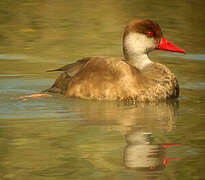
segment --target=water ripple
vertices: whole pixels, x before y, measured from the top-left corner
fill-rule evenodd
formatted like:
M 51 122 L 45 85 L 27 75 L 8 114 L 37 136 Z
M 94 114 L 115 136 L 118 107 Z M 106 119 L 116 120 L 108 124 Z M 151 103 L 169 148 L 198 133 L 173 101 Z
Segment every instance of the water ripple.
M 205 60 L 205 54 L 187 54 L 185 55 L 174 53 L 170 54 L 163 54 L 159 56 L 171 57 L 175 57 L 185 59 L 198 60 L 202 61 Z
M 21 56 L 16 56 L 6 55 L 0 54 L 0 59 L 3 60 L 25 60 L 25 57 Z

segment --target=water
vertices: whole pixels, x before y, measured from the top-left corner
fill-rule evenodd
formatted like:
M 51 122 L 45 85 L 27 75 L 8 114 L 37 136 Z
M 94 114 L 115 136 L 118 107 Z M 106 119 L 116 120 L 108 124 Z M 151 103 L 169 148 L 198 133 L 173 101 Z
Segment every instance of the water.
M 72 1 L 59 0 L 59 1 L 45 0 L 16 1 L 0 0 L 0 7 L 0 112 L 0 179 L 30 180 L 97 179 L 174 179 L 204 179 L 205 155 L 205 139 L 204 132 L 205 112 L 204 108 L 205 96 L 205 67 L 205 51 L 204 42 L 205 38 L 204 25 L 204 1 L 180 1 L 172 0 L 162 1 L 122 0 L 84 1 L 80 0 Z M 121 48 L 123 28 L 132 19 L 151 18 L 160 24 L 167 39 L 187 51 L 186 55 L 156 51 L 151 54 L 151 59 L 166 65 L 177 75 L 181 89 L 180 98 L 174 102 L 154 103 L 146 103 L 126 104 L 122 102 L 103 102 L 74 99 L 67 99 L 59 95 L 49 97 L 18 99 L 19 97 L 39 92 L 51 86 L 58 73 L 47 73 L 46 70 L 54 69 L 86 56 L 95 56 L 99 55 L 112 56 L 122 56 Z

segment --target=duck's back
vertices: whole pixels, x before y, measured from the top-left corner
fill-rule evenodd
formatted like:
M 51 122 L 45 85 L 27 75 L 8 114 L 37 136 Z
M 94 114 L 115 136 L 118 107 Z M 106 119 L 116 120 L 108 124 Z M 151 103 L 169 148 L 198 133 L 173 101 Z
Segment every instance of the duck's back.
M 71 78 L 69 82 L 67 87 L 67 91 L 63 94 L 68 97 L 77 97 L 85 99 L 93 99 L 114 100 L 120 100 L 134 98 L 137 94 L 136 90 L 136 86 L 141 84 L 141 77 L 140 79 L 141 73 L 137 69 L 131 66 L 121 59 L 120 58 L 96 57 L 89 60 L 81 71 Z

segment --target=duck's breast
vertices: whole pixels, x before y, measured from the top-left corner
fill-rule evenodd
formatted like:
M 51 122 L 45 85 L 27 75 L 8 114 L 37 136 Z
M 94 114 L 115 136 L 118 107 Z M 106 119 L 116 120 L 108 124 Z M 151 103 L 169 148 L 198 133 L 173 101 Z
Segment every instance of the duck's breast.
M 144 87 L 147 86 L 147 89 L 145 93 L 145 97 L 147 97 L 147 100 L 151 101 L 156 100 L 160 100 L 169 98 L 174 97 L 178 97 L 179 95 L 179 87 L 178 82 L 175 76 L 171 71 L 170 69 L 163 65 L 158 63 L 153 63 L 143 69 L 142 72 L 141 72 L 144 77 L 149 80 L 148 86 L 145 84 L 143 84 Z

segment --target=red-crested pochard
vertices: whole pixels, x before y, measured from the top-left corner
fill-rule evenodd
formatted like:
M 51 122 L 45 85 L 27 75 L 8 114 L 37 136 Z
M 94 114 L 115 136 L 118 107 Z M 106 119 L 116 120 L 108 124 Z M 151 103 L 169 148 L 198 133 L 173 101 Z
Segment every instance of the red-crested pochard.
M 107 100 L 122 100 L 145 101 L 155 101 L 178 97 L 179 93 L 179 86 L 175 75 L 165 66 L 161 64 L 153 62 L 149 59 L 148 54 L 155 49 L 185 53 L 185 51 L 172 44 L 163 37 L 160 26 L 156 23 L 150 20 L 135 20 L 128 24 L 125 29 L 123 39 L 123 46 L 124 58 L 106 57 L 87 57 L 79 60 L 73 63 L 52 71 L 64 71 L 56 80 L 52 87 L 45 92 L 60 93 L 67 97 L 73 97 L 86 99 Z

